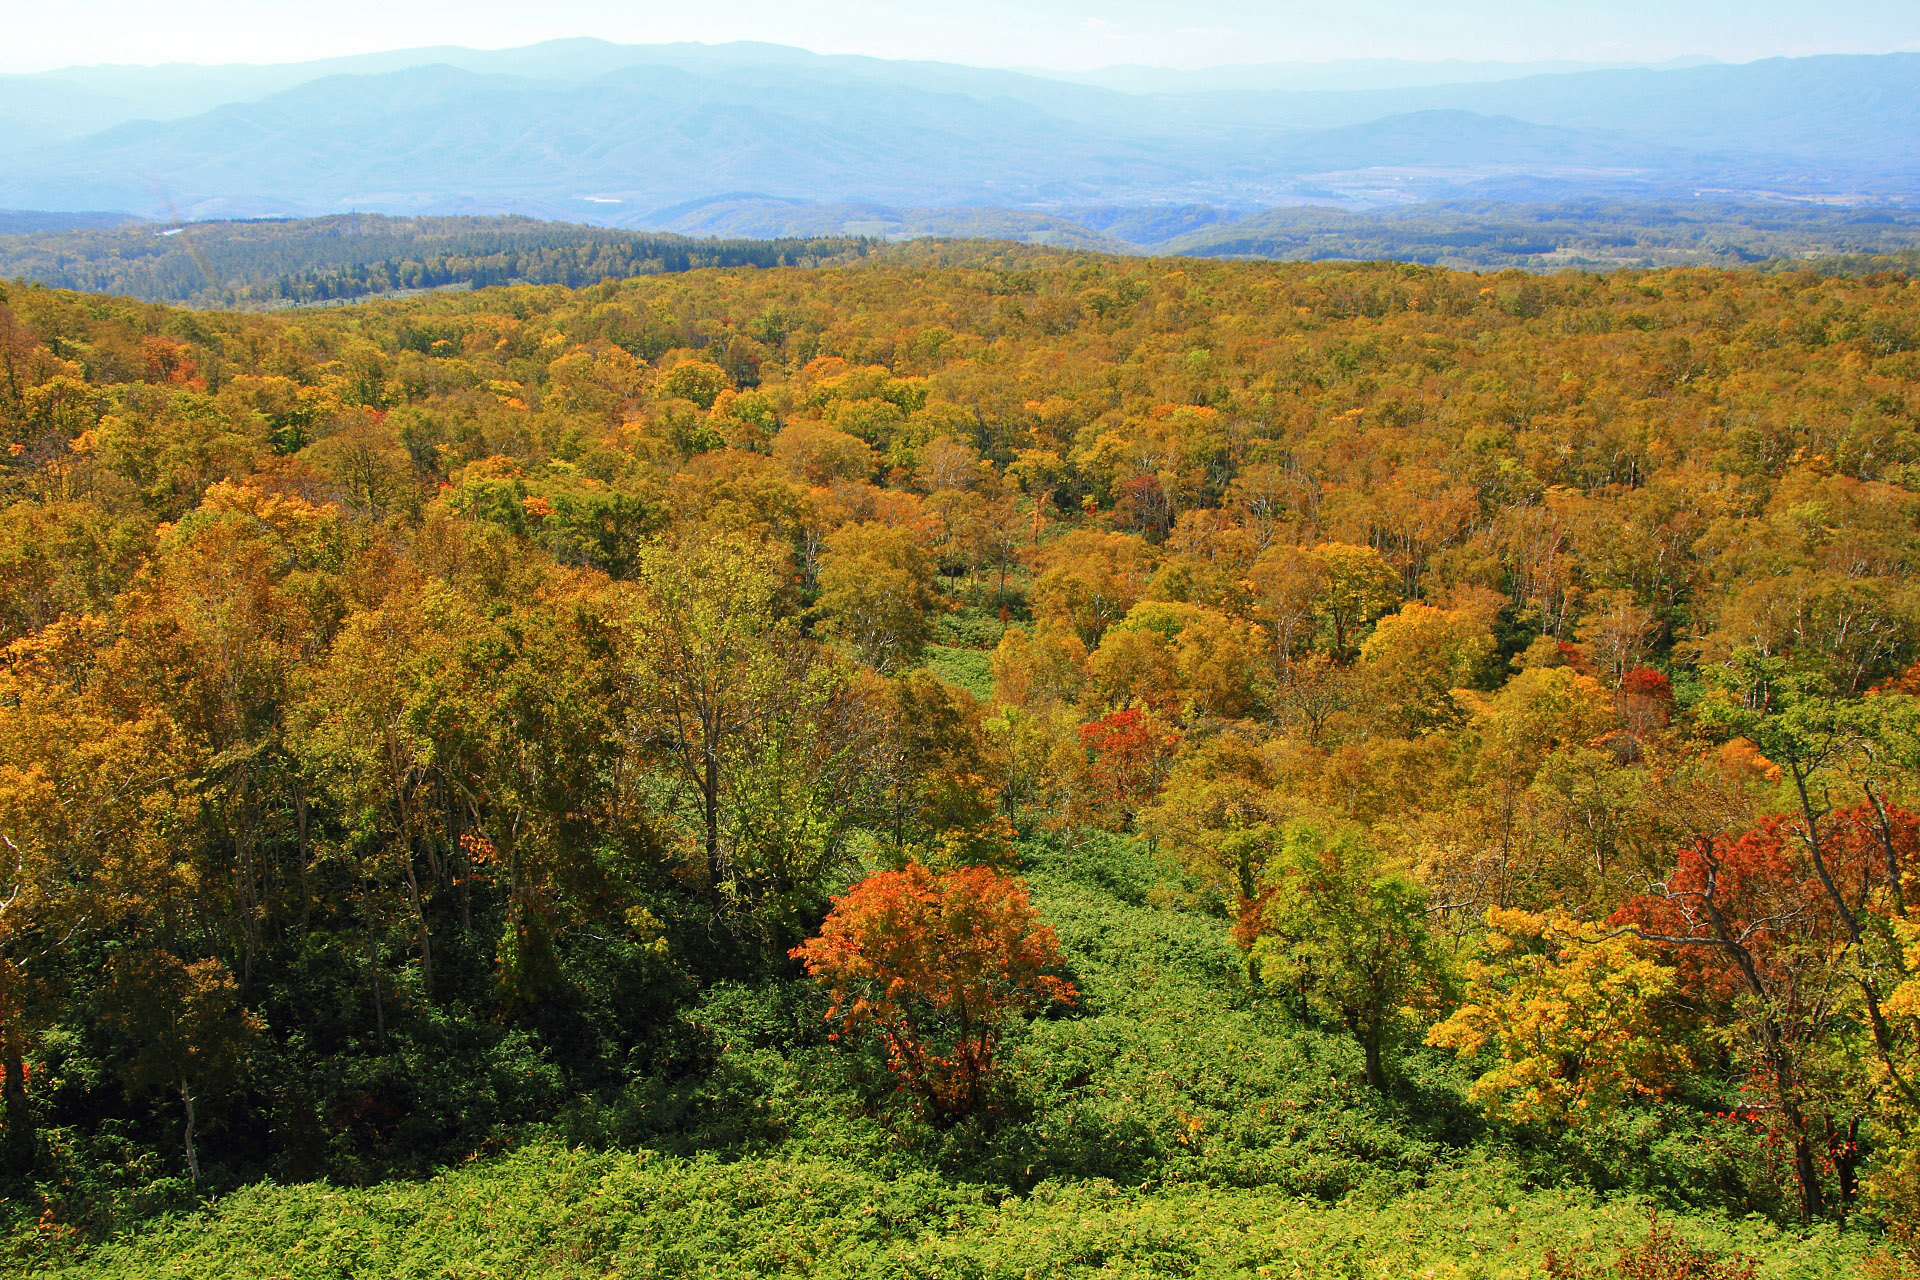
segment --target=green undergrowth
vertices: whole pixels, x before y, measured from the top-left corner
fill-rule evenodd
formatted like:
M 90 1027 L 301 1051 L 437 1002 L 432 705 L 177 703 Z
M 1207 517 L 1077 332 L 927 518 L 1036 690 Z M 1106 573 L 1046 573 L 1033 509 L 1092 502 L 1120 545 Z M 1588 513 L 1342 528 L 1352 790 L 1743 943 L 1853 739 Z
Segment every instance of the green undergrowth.
M 924 666 L 942 681 L 965 689 L 984 703 L 992 697 L 993 681 L 990 653 L 984 650 L 937 645 L 928 645 L 924 653 Z
M 1645 1235 L 1654 1208 L 1702 1248 L 1751 1256 L 1763 1277 L 1846 1277 L 1873 1243 L 1865 1234 L 1782 1228 L 1781 1208 L 1734 1174 L 1754 1153 L 1731 1148 L 1685 1100 L 1633 1113 L 1577 1142 L 1492 1130 L 1464 1102 L 1465 1071 L 1448 1057 L 1414 1048 L 1394 1061 L 1394 1086 L 1384 1097 L 1362 1084 L 1359 1051 L 1343 1036 L 1303 1024 L 1285 1002 L 1255 998 L 1222 917 L 1194 907 L 1191 887 L 1141 843 L 1106 838 L 1025 847 L 1034 896 L 1061 935 L 1081 997 L 1073 1010 L 1028 1026 L 1009 1046 L 1008 1093 L 994 1122 L 933 1131 L 898 1105 L 879 1062 L 825 1041 L 818 995 L 801 982 L 715 988 L 681 1014 L 679 1062 L 662 1062 L 616 1097 L 592 1100 L 507 1153 L 482 1157 L 429 1178 L 360 1186 L 256 1184 L 88 1250 L 17 1238 L 14 1258 L 39 1274 L 106 1277 L 616 1276 L 1009 1277 L 1084 1276 L 1537 1277 L 1547 1248 L 1605 1259 Z
M 537 1145 L 426 1181 L 344 1191 L 318 1185 L 247 1188 L 197 1216 L 175 1219 L 56 1274 L 78 1277 L 386 1277 L 625 1276 L 993 1277 L 1076 1276 L 1520 1277 L 1538 1275 L 1545 1249 L 1591 1249 L 1605 1256 L 1647 1234 L 1647 1216 L 1638 1205 L 1561 1189 L 1520 1192 L 1499 1172 L 1469 1165 L 1392 1198 L 1351 1197 L 1332 1204 L 1252 1188 L 1185 1187 L 1127 1189 L 1103 1180 L 1043 1185 L 1027 1197 L 1003 1198 L 923 1172 L 884 1178 L 838 1161 L 795 1158 L 734 1162 Z M 1797 1239 L 1759 1222 L 1695 1218 L 1682 1227 L 1694 1243 L 1760 1258 L 1762 1277 L 1826 1280 L 1849 1271 L 1852 1251 L 1829 1234 Z

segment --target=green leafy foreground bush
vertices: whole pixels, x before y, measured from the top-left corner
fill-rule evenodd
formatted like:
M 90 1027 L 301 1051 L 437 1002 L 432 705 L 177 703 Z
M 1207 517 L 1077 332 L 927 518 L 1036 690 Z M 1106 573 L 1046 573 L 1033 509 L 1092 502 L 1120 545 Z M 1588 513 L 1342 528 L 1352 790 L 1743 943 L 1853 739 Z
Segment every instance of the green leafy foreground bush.
M 335 1277 L 627 1276 L 1004 1277 L 1051 1276 L 1537 1276 L 1547 1250 L 1602 1265 L 1647 1234 L 1649 1205 L 1663 1205 L 1680 1236 L 1709 1255 L 1744 1254 L 1764 1277 L 1831 1277 L 1853 1273 L 1872 1239 L 1824 1226 L 1804 1235 L 1773 1225 L 1721 1166 L 1744 1156 L 1698 1125 L 1684 1105 L 1637 1112 L 1577 1145 L 1490 1130 L 1464 1105 L 1458 1068 L 1444 1056 L 1413 1049 L 1393 1064 L 1394 1088 L 1384 1097 L 1366 1087 L 1353 1041 L 1300 1024 L 1296 1011 L 1247 992 L 1244 963 L 1217 917 L 1176 906 L 1184 887 L 1139 844 L 1105 839 L 1076 847 L 1028 846 L 1034 896 L 1060 933 L 1084 999 L 1074 1013 L 1033 1023 L 1011 1048 L 1009 1096 L 995 1124 L 930 1129 L 899 1103 L 878 1063 L 827 1045 L 818 1023 L 821 1006 L 804 984 L 719 988 L 686 1015 L 687 1035 L 709 1047 L 677 1080 L 638 1080 L 624 1099 L 583 1109 L 561 1130 L 428 1179 L 345 1188 L 319 1183 L 253 1186 L 83 1253 L 21 1236 L 15 1257 L 45 1275 Z

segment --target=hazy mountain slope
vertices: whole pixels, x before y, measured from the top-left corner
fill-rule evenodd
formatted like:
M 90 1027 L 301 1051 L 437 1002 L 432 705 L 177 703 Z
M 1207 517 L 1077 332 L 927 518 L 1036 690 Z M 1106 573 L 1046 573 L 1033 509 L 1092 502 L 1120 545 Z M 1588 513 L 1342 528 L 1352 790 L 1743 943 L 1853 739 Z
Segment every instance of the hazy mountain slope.
M 1480 86 L 1452 86 L 1431 90 L 1431 103 L 1486 113 L 1510 114 L 1540 124 L 1586 129 L 1606 129 L 1676 147 L 1789 154 L 1819 158 L 1828 163 L 1847 161 L 1873 168 L 1896 163 L 1910 168 L 1920 157 L 1920 54 L 1894 54 L 1875 57 L 1833 56 L 1768 60 L 1740 66 L 1706 66 L 1678 72 L 1632 71 L 1582 74 Z
M 0 154 L 23 152 L 139 120 L 171 121 L 233 104 L 252 102 L 330 77 L 380 75 L 442 65 L 482 75 L 505 75 L 563 85 L 578 85 L 634 67 L 673 69 L 708 75 L 792 72 L 843 82 L 878 82 L 1029 102 L 1077 118 L 1148 126 L 1156 112 L 1132 94 L 1020 73 L 925 61 L 895 61 L 848 55 L 819 55 L 800 49 L 765 43 L 626 45 L 582 37 L 502 50 L 430 47 L 274 65 L 108 65 L 70 68 L 30 75 L 0 75 Z
M 1275 144 L 1275 158 L 1297 173 L 1385 166 L 1448 166 L 1473 165 L 1647 168 L 1672 169 L 1698 163 L 1698 158 L 1663 148 L 1651 148 L 1605 133 L 1540 126 L 1507 116 L 1493 117 L 1460 110 L 1433 110 L 1391 116 L 1359 124 L 1280 136 Z
M 101 230 L 125 227 L 140 221 L 127 214 L 111 212 L 56 212 L 0 210 L 0 236 L 28 235 L 76 230 Z
M 87 136 L 131 121 L 180 119 L 233 103 L 251 101 L 332 75 L 376 73 L 457 60 L 464 51 L 448 47 L 279 65 L 203 65 L 176 63 L 152 66 L 108 65 L 69 68 L 30 75 L 0 75 L 0 154 L 18 153 Z
M 0 156 L 84 135 L 145 114 L 142 104 L 122 97 L 63 82 L 24 77 L 0 77 Z
M 1715 59 L 1697 56 L 1672 60 L 1656 67 L 1634 62 L 1551 61 L 1514 62 L 1458 60 L 1416 61 L 1400 59 L 1344 59 L 1321 62 L 1283 62 L 1233 65 L 1187 70 L 1138 65 L 1117 65 L 1086 72 L 1035 70 L 1034 74 L 1078 83 L 1136 93 L 1192 93 L 1225 90 L 1260 91 L 1322 91 L 1337 92 L 1413 88 L 1447 84 L 1483 83 L 1591 71 L 1631 69 L 1674 69 L 1715 63 Z
M 442 51 L 453 64 L 331 76 L 178 120 L 129 123 L 11 157 L 0 171 L 0 205 L 49 209 L 123 209 L 159 216 L 315 214 L 355 209 L 403 213 L 511 212 L 642 226 L 651 211 L 733 193 L 826 203 L 877 203 L 912 211 L 944 206 L 1030 207 L 1049 215 L 1069 206 L 1392 204 L 1444 198 L 1694 197 L 1699 193 L 1910 193 L 1920 168 L 1920 55 L 1804 59 L 1668 70 L 1615 70 L 1368 93 L 1128 94 L 1003 71 L 814 54 L 768 45 L 626 47 L 581 40 L 499 52 Z M 99 74 L 86 85 L 150 96 L 181 82 L 175 68 L 146 77 Z M 15 82 L 0 81 L 0 117 L 21 106 Z M 339 63 L 359 68 L 426 54 L 406 51 Z M 296 68 L 216 69 L 219 73 L 295 76 Z
M 1425 110 L 1451 110 L 1514 118 L 1551 127 L 1607 131 L 1645 142 L 1697 150 L 1793 155 L 1858 166 L 1870 173 L 1885 172 L 1890 164 L 1908 168 L 1920 157 L 1920 53 L 1870 56 L 1834 55 L 1666 70 L 1616 70 L 1530 77 L 1511 81 L 1344 93 L 1240 92 L 1182 95 L 1185 111 L 1228 111 L 1270 127 L 1325 128 Z
M 603 194 L 648 208 L 731 189 L 823 199 L 856 198 L 938 203 L 996 196 L 1009 202 L 1093 197 L 1108 189 L 1151 191 L 1193 182 L 1203 173 L 1169 146 L 1108 138 L 1018 104 L 895 87 L 880 95 L 869 86 L 779 74 L 702 76 L 668 68 L 630 69 L 572 88 L 437 67 L 369 77 L 336 77 L 178 122 L 131 124 L 19 161 L 0 180 L 0 203 L 24 207 L 157 208 L 156 182 L 182 212 L 210 208 L 239 213 L 362 208 L 407 211 L 466 208 L 472 201 L 529 198 L 552 204 Z M 577 214 L 608 211 L 576 203 Z
M 1115 206 L 1096 206 L 1063 210 L 1063 215 L 1071 218 L 1078 224 L 1135 247 L 1149 248 L 1235 219 L 1234 213 L 1213 206 L 1198 204 L 1177 205 Z

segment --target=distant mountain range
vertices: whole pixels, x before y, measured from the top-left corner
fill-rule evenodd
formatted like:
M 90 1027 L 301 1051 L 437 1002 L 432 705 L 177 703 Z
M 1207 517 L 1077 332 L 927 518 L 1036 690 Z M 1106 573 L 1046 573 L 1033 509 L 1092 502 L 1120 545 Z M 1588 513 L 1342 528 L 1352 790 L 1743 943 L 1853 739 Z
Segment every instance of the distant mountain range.
M 1210 92 L 1224 90 L 1275 91 L 1343 91 L 1410 88 L 1437 85 L 1494 82 L 1537 76 L 1601 70 L 1672 69 L 1716 64 L 1717 59 L 1695 56 L 1658 63 L 1555 61 L 1512 62 L 1451 60 L 1349 59 L 1321 62 L 1293 62 L 1237 65 L 1185 70 L 1136 65 L 1113 66 L 1086 72 L 1034 71 L 1044 77 L 1136 93 Z
M 621 46 L 569 40 L 507 51 L 427 49 L 278 67 L 103 67 L 0 79 L 0 208 L 119 211 L 157 217 L 307 216 L 351 210 L 409 214 L 518 214 L 623 227 L 680 229 L 697 209 L 705 232 L 840 235 L 867 221 L 894 235 L 931 221 L 1031 219 L 1035 236 L 1116 238 L 1067 214 L 1092 207 L 1146 212 L 1205 205 L 1217 219 L 1306 204 L 1363 210 L 1427 201 L 1787 200 L 1905 204 L 1920 181 L 1920 55 L 1832 56 L 1727 64 L 1582 69 L 1450 64 L 1351 64 L 1331 69 L 1245 68 L 1190 74 L 1121 67 L 1080 84 L 1050 75 L 814 54 L 767 44 Z
M 175 120 L 233 102 L 252 101 L 331 76 L 379 74 L 433 65 L 540 80 L 574 82 L 637 66 L 663 66 L 695 71 L 764 67 L 823 67 L 841 73 L 963 88 L 984 86 L 1013 97 L 1041 95 L 1043 102 L 1059 102 L 1045 86 L 1063 82 L 1131 93 L 1172 94 L 1223 91 L 1349 91 L 1492 82 L 1581 71 L 1635 69 L 1639 64 L 1560 62 L 1487 62 L 1360 59 L 1320 63 L 1273 63 L 1184 71 L 1125 65 L 1081 74 L 1039 70 L 1012 75 L 973 68 L 855 57 L 823 57 L 783 46 L 763 44 L 625 46 L 579 38 L 499 51 L 440 46 L 278 65 L 110 65 L 75 67 L 29 75 L 0 75 L 0 151 L 13 152 L 84 136 L 130 120 Z M 1693 58 L 1661 65 L 1668 68 L 1711 64 L 1711 59 Z

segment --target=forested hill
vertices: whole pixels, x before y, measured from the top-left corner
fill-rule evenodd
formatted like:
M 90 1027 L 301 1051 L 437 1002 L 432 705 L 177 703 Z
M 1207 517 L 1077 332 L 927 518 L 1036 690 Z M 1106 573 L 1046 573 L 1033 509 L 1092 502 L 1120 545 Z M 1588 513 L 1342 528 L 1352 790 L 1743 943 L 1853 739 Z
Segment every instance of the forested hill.
M 1288 260 L 1381 259 L 1422 262 L 1462 269 L 1589 270 L 1666 266 L 1738 267 L 1766 263 L 1792 270 L 1808 260 L 1857 255 L 1904 256 L 1910 264 L 1920 244 L 1920 214 L 1904 209 L 1820 209 L 1780 203 L 1668 203 L 1593 201 L 1553 204 L 1441 203 L 1359 212 L 1320 208 L 1275 209 L 1215 220 L 1167 240 L 1158 251 L 1184 255 Z
M 61 212 L 14 210 L 0 210 L 0 236 L 19 236 L 41 233 L 118 228 L 143 223 L 143 219 L 127 214 L 100 211 L 88 212 Z
M 1811 209 L 1782 205 L 1594 202 L 1550 205 L 1435 204 L 1367 212 L 1311 207 L 1236 213 L 1201 205 L 1125 208 L 903 210 L 871 205 L 823 205 L 734 195 L 661 212 L 663 232 L 639 232 L 510 216 L 402 218 L 359 214 L 306 219 L 118 225 L 119 215 L 0 213 L 0 252 L 0 278 L 204 307 L 262 309 L 352 301 L 412 291 L 520 283 L 574 286 L 693 268 L 847 263 L 883 251 L 883 242 L 920 238 L 1021 240 L 1074 249 L 1206 257 L 1312 260 L 1392 259 L 1474 270 L 1556 270 L 1701 266 L 1864 271 L 1913 268 L 1920 248 L 1920 215 L 1901 209 Z
M 55 287 L 203 306 L 262 307 L 324 303 L 398 291 L 524 283 L 572 286 L 699 267 L 806 266 L 858 257 L 868 242 L 845 236 L 760 239 L 698 239 L 672 234 L 651 234 L 515 217 L 394 217 L 348 214 L 310 219 L 208 222 L 67 229 L 0 237 L 0 278 L 26 278 Z
M 8 284 L 0 312 L 0 1273 L 82 1277 L 703 1276 L 954 1278 L 1502 1276 L 1584 1280 L 1912 1280 L 1920 1258 L 1920 830 L 1920 282 L 1904 274 L 1690 270 L 1469 274 L 1422 266 L 1127 258 L 999 245 L 911 243 L 835 268 L 720 269 L 262 312 L 198 310 Z

